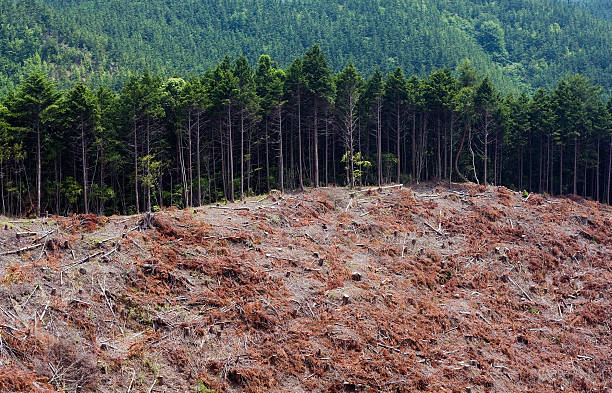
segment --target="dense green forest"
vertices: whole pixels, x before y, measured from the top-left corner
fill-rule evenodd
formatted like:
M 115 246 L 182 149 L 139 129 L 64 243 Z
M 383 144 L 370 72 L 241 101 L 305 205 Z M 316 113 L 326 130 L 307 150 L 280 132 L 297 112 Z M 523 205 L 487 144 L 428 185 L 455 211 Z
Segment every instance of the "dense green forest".
M 332 70 L 337 72 L 350 61 L 369 77 L 378 66 L 384 72 L 390 72 L 401 65 L 407 73 L 424 77 L 434 70 L 446 67 L 454 68 L 468 58 L 477 71 L 485 75 L 503 92 L 535 91 L 538 87 L 552 88 L 560 77 L 578 73 L 601 85 L 608 95 L 612 87 L 612 41 L 611 2 L 603 0 L 523 0 L 501 1 L 466 0 L 227 0 L 223 1 L 169 0 L 132 1 L 117 0 L 0 0 L 0 92 L 13 88 L 32 66 L 38 66 L 62 88 L 81 80 L 91 87 L 107 86 L 118 91 L 129 79 L 130 73 L 139 74 L 145 69 L 163 77 L 178 75 L 186 77 L 196 76 L 213 67 L 227 55 L 234 57 L 244 55 L 253 64 L 261 53 L 267 53 L 284 67 L 314 44 L 319 43 L 328 55 Z
M 252 66 L 246 57 L 226 58 L 196 78 L 162 77 L 148 71 L 131 77 L 118 93 L 105 86 L 93 90 L 81 81 L 63 90 L 45 74 L 43 66 L 36 67 L 0 102 L 0 196 L 3 214 L 18 215 L 80 212 L 111 213 L 134 213 L 171 205 L 185 207 L 223 200 L 232 200 L 277 189 L 282 191 L 333 184 L 351 186 L 394 182 L 471 181 L 557 195 L 571 193 L 610 203 L 612 176 L 612 100 L 604 101 L 602 87 L 577 74 L 560 79 L 552 89 L 538 89 L 533 95 L 504 93 L 486 76 L 479 74 L 467 60 L 455 70 L 438 69 L 425 76 L 408 75 L 399 67 L 385 73 L 377 69 L 367 78 L 350 62 L 335 73 L 317 44 L 283 68 L 265 54 Z

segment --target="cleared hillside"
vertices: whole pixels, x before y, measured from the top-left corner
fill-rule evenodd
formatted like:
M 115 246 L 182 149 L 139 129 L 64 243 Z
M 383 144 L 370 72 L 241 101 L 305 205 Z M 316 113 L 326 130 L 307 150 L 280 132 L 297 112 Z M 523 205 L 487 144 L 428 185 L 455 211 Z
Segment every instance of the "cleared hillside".
M 612 344 L 609 324 L 612 317 L 612 208 L 578 198 L 554 198 L 533 194 L 526 197 L 509 189 L 468 185 L 375 189 L 351 194 L 346 189 L 325 188 L 298 194 L 273 195 L 244 203 L 158 212 L 149 221 L 146 216 L 100 218 L 92 215 L 4 221 L 0 230 L 0 335 L 0 391 L 51 392 L 63 386 L 66 391 L 143 392 L 181 391 L 212 392 L 328 392 L 332 391 L 431 392 L 490 392 L 606 391 L 612 379 Z

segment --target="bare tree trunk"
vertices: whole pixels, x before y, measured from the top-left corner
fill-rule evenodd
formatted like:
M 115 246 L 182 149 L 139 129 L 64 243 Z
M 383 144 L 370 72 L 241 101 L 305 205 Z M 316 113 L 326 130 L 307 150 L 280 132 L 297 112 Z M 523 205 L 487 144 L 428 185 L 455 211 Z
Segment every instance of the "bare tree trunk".
M 550 195 L 554 195 L 554 184 L 553 180 L 554 174 L 554 146 L 550 134 L 548 138 L 549 140 L 548 153 L 547 176 L 547 185 L 548 191 Z
M 466 182 L 469 180 L 463 175 L 459 169 L 458 163 L 464 144 L 468 128 L 468 126 L 466 123 L 464 130 L 460 144 L 457 154 L 455 158 L 455 164 L 454 162 L 455 170 L 456 172 L 459 177 Z
M 151 212 L 151 192 L 150 177 L 151 179 L 150 172 L 150 158 L 151 154 L 150 145 L 150 119 L 147 115 L 147 123 L 146 146 L 146 154 L 148 158 L 146 163 L 147 177 L 146 193 L 147 195 L 147 204 L 146 208 L 147 212 Z
M 401 132 L 401 104 L 398 99 L 396 103 L 396 154 L 397 158 L 396 179 L 396 183 L 400 184 L 401 172 Z
M 103 190 L 104 186 L 105 170 L 105 166 L 104 145 L 104 140 L 102 137 L 100 147 L 100 189 Z M 101 199 L 100 202 L 99 210 L 99 214 L 102 215 L 103 213 L 104 207 L 104 203 L 105 201 Z M 95 174 L 94 172 L 94 176 L 95 178 Z
M 437 120 L 437 128 L 436 126 L 437 132 L 437 180 L 441 180 L 442 176 L 442 168 L 441 149 L 441 145 L 440 116 L 438 113 Z
M 299 185 L 301 190 L 304 191 L 303 174 L 303 166 L 302 149 L 301 126 L 301 96 L 298 89 L 298 95 L 297 99 L 298 105 L 298 163 Z
M 529 191 L 531 192 L 533 188 L 533 151 L 530 145 L 529 150 Z
M 397 164 L 396 183 L 400 184 L 401 172 L 401 147 L 400 149 L 401 143 L 401 112 L 400 114 L 401 108 L 401 104 L 399 100 L 396 104 L 396 146 Z
M 519 148 L 520 152 L 519 153 L 519 190 L 523 190 L 523 177 L 524 159 L 523 150 L 520 146 Z
M 596 186 L 595 190 L 596 194 L 596 199 L 597 201 L 601 201 L 600 188 L 600 144 L 601 140 L 599 136 L 597 138 L 597 148 L 596 169 Z
M 187 172 L 184 155 L 183 140 L 183 136 L 182 131 L 179 135 L 177 142 L 177 159 L 179 164 L 179 168 L 177 168 L 179 172 L 179 176 L 181 180 L 182 188 L 182 198 L 185 203 L 185 207 L 189 205 L 189 190 L 187 182 L 188 177 L 187 176 Z
M 85 214 L 89 213 L 88 197 L 87 190 L 87 185 L 88 181 L 87 177 L 87 167 L 86 152 L 84 123 L 82 119 L 80 124 L 81 134 L 81 147 L 82 169 L 83 183 L 84 205 L 84 210 Z
M 559 195 L 562 195 L 563 193 L 563 147 L 564 146 L 560 145 L 560 159 L 559 174 L 560 178 L 559 185 Z
M 134 183 L 135 181 L 135 195 L 136 213 L 139 214 L 140 212 L 139 200 L 138 179 L 138 160 L 137 137 L 137 131 L 136 120 L 134 119 L 133 131 L 134 135 L 134 172 L 135 178 Z
M 56 214 L 59 215 L 60 213 L 60 179 L 58 166 L 58 162 L 59 158 L 57 154 L 54 158 L 55 186 L 55 192 Z
M 40 122 L 38 119 L 36 125 L 37 147 L 37 198 L 36 215 L 40 217 L 41 209 L 41 139 L 41 131 Z
M 443 176 L 446 180 L 448 177 L 448 128 L 444 127 L 443 142 L 443 150 L 444 154 L 443 163 Z
M 584 166 L 584 179 L 583 188 L 583 192 L 582 196 L 586 198 L 587 196 L 587 173 L 588 167 L 587 169 L 587 164 L 585 161 Z
M 612 134 L 610 137 L 609 149 L 608 172 L 608 180 L 606 196 L 606 203 L 610 205 L 611 199 L 611 193 L 612 185 L 611 187 L 612 179 Z
M 355 179 L 354 158 L 355 154 L 354 153 L 354 114 L 353 112 L 354 110 L 353 93 L 351 92 L 349 100 L 349 142 L 350 148 L 349 152 L 350 156 L 350 185 L 351 189 L 355 187 Z
M 279 173 L 279 177 L 280 189 L 281 193 L 284 193 L 284 178 L 283 155 L 283 145 L 282 122 L 282 109 L 281 105 L 278 105 L 279 129 L 279 170 L 278 168 Z
M 475 180 L 476 180 L 477 184 L 480 184 L 477 174 L 475 163 L 475 155 L 472 146 L 472 141 L 471 130 L 469 133 L 469 146 L 472 158 L 472 163 Z M 486 174 L 486 169 L 485 172 Z
M 499 167 L 498 162 L 499 150 L 498 135 L 494 135 L 494 148 L 493 152 L 494 156 L 494 176 L 493 183 L 494 185 L 498 184 L 498 171 Z
M 4 196 L 4 168 L 3 161 L 4 160 L 0 159 L 0 188 L 2 203 L 2 214 L 6 216 L 6 208 Z M 56 165 L 56 172 L 57 170 L 57 163 Z M 56 179 L 57 179 L 57 171 L 56 173 Z M 57 180 L 56 180 L 56 184 L 57 184 Z
M 197 166 L 198 188 L 198 206 L 202 206 L 201 194 L 202 196 L 201 189 L 201 162 L 200 153 L 201 155 L 200 146 L 200 110 L 198 109 L 196 122 L 196 152 Z
M 448 174 L 449 187 L 451 186 L 452 182 L 452 175 L 453 169 L 452 171 L 453 163 L 453 130 L 454 120 L 454 116 L 451 112 L 450 119 L 450 137 L 449 156 L 449 160 L 447 164 L 445 158 L 445 167 L 450 164 L 450 168 L 447 170 Z
M 240 133 L 241 137 L 240 146 L 240 154 L 241 156 L 240 161 L 241 165 L 240 172 L 241 170 L 240 179 L 240 197 L 241 201 L 244 200 L 244 109 L 245 111 L 244 107 L 241 111 L 241 129 Z
M 189 206 L 193 206 L 193 170 L 192 159 L 193 155 L 192 148 L 192 129 L 193 127 L 191 118 L 192 118 L 191 108 L 188 114 L 188 148 L 189 180 L 189 196 L 187 204 Z
M 574 138 L 574 164 L 573 185 L 573 194 L 577 194 L 577 170 L 578 150 L 578 140 L 576 136 Z
M 270 181 L 270 174 L 269 153 L 269 141 L 268 124 L 268 120 L 266 120 L 265 125 L 265 148 L 266 170 L 266 180 L 267 190 L 269 191 L 271 190 Z
M 377 117 L 377 149 L 378 171 L 378 187 L 382 186 L 382 179 L 383 175 L 382 166 L 382 124 L 381 117 L 382 105 L 382 101 L 379 96 L 376 103 Z
M 328 151 L 329 149 L 329 125 L 327 109 L 326 108 L 325 121 L 325 156 L 324 160 L 325 164 L 325 181 L 324 186 L 327 186 L 329 183 L 328 177 L 329 157 Z
M 542 193 L 543 189 L 543 161 L 544 159 L 542 146 L 543 144 L 542 138 L 540 135 L 539 154 L 539 163 L 538 192 Z
M 412 162 L 412 181 L 415 181 L 416 177 L 416 110 L 413 110 L 412 123 L 412 143 L 411 150 L 412 158 L 411 156 Z
M 229 200 L 234 203 L 234 193 L 233 170 L 233 155 L 232 132 L 232 125 L 231 106 L 231 102 L 228 105 L 228 156 L 229 174 L 228 172 L 229 178 Z
M 314 188 L 319 187 L 319 177 L 318 142 L 318 101 L 315 96 L 314 103 L 314 117 L 313 140 L 313 152 L 314 184 Z
M 219 127 L 221 146 L 220 144 L 221 158 L 222 169 L 221 167 L 222 180 L 223 194 L 227 199 L 229 198 L 228 185 L 227 181 L 228 177 L 227 171 L 228 165 L 225 157 L 226 155 L 223 137 L 223 129 L 220 123 Z M 221 119 L 220 122 L 221 124 Z
M 487 183 L 487 171 L 488 151 L 488 123 L 486 119 L 485 118 L 485 122 L 484 143 L 484 156 L 483 160 L 484 168 L 484 184 L 486 187 Z

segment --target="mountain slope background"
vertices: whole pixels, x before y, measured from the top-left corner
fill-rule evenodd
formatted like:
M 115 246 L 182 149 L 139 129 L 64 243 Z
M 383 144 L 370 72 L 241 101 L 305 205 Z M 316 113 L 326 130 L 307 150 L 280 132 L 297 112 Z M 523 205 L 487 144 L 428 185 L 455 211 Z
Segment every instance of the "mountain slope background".
M 431 0 L 331 1 L 316 0 L 302 1 L 234 0 L 229 1 L 161 0 L 146 1 L 48 0 L 0 0 L 0 89 L 5 90 L 13 86 L 28 68 L 39 64 L 57 80 L 63 83 L 85 80 L 94 85 L 120 86 L 130 73 L 147 69 L 166 75 L 186 75 L 199 73 L 213 66 L 225 56 L 246 55 L 252 63 L 265 52 L 284 67 L 314 43 L 319 43 L 327 54 L 332 66 L 337 70 L 349 61 L 368 74 L 378 67 L 387 72 L 401 65 L 407 74 L 425 74 L 434 69 L 446 67 L 453 68 L 466 58 L 505 90 L 520 90 L 553 85 L 560 75 L 581 73 L 609 91 L 612 86 L 611 65 L 612 27 L 609 3 L 597 0 L 576 2 L 521 0 L 504 2 Z

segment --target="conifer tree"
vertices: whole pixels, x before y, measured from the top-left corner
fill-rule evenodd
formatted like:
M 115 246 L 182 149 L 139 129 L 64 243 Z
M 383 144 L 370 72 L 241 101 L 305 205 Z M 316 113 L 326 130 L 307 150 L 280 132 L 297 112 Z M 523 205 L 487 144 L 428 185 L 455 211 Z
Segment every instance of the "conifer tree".
M 35 134 L 36 180 L 36 196 L 35 211 L 36 215 L 40 216 L 41 210 L 42 186 L 42 156 L 43 144 L 46 131 L 46 124 L 50 122 L 50 116 L 53 110 L 59 97 L 54 84 L 40 71 L 33 71 L 29 76 L 22 81 L 18 87 L 12 103 L 11 111 L 14 113 L 18 124 L 24 127 L 31 133 Z
M 342 132 L 342 138 L 346 160 L 347 183 L 351 189 L 355 186 L 355 172 L 354 163 L 356 158 L 355 149 L 355 144 L 356 124 L 358 120 L 358 113 L 357 106 L 362 93 L 364 82 L 363 78 L 350 62 L 337 77 L 335 82 L 336 88 L 336 97 L 335 102 L 339 126 Z
M 75 132 L 74 139 L 78 141 L 81 165 L 83 199 L 84 213 L 89 214 L 89 198 L 88 194 L 89 186 L 88 152 L 93 139 L 100 129 L 100 112 L 96 97 L 91 90 L 82 83 L 77 83 L 68 93 L 64 98 L 62 103 L 63 109 L 62 117 L 67 127 Z
M 377 173 L 377 182 L 378 186 L 382 186 L 383 180 L 382 155 L 382 119 L 383 97 L 384 92 L 383 87 L 383 75 L 378 67 L 368 80 L 362 97 L 363 105 L 362 109 L 365 113 L 365 120 L 368 127 L 368 133 L 373 127 L 376 141 Z
M 333 91 L 331 72 L 325 56 L 321 50 L 320 46 L 316 44 L 306 52 L 303 61 L 303 68 L 305 84 L 312 106 L 313 114 L 312 144 L 313 156 L 312 160 L 313 174 L 313 183 L 314 187 L 319 187 L 319 165 L 318 144 L 320 115 L 323 110 L 330 102 Z

